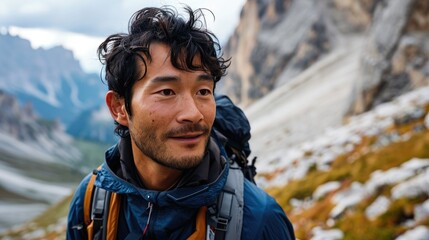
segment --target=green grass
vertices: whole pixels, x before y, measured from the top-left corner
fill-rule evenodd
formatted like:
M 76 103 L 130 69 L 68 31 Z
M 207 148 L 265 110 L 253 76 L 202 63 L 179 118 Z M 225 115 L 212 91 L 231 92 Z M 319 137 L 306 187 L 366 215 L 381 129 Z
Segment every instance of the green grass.
M 72 143 L 82 152 L 82 158 L 74 169 L 60 164 L 42 164 L 25 159 L 18 159 L 13 156 L 5 154 L 0 154 L 0 160 L 13 167 L 24 170 L 27 176 L 34 177 L 42 180 L 60 182 L 76 185 L 89 171 L 101 164 L 104 160 L 104 153 L 111 145 L 83 140 L 76 140 Z M 65 239 L 65 226 L 60 226 L 64 228 L 64 232 L 59 233 L 51 229 L 53 225 L 58 224 L 58 220 L 67 216 L 70 202 L 72 196 L 70 195 L 59 202 L 53 205 L 41 214 L 32 220 L 22 228 L 0 234 L 0 239 L 6 238 L 19 239 L 23 239 L 24 234 L 31 232 L 38 229 L 44 229 L 47 235 L 42 238 L 46 240 L 51 239 Z M 15 194 L 0 188 L 0 196 L 5 199 L 20 198 Z M 78 170 L 84 169 L 84 172 Z M 31 201 L 23 199 L 22 201 Z
M 74 139 L 73 145 L 79 149 L 81 151 L 82 155 L 81 167 L 85 169 L 87 170 L 85 171 L 90 171 L 98 166 L 104 162 L 104 156 L 105 152 L 111 145 L 112 144 L 102 143 L 96 142 L 78 139 Z

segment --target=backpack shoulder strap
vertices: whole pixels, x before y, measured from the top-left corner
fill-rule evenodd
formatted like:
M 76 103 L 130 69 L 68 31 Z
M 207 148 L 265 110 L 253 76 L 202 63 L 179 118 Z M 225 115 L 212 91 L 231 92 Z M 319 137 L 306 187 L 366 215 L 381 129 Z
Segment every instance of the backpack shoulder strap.
M 91 212 L 92 198 L 94 190 L 94 185 L 96 177 L 96 175 L 93 171 L 93 174 L 90 179 L 86 188 L 84 199 L 84 204 L 83 208 L 84 212 L 84 222 L 86 226 L 90 225 L 91 221 Z
M 96 239 L 116 240 L 118 222 L 120 206 L 120 195 L 95 186 L 94 184 L 96 177 L 96 169 L 91 177 L 86 190 L 84 202 L 84 221 L 87 228 L 88 238 L 89 240 Z M 106 205 L 108 208 L 106 211 Z
M 216 209 L 209 208 L 209 214 L 207 234 L 207 239 L 213 239 L 217 240 L 224 239 L 241 239 L 241 235 L 243 219 L 244 193 L 244 178 L 241 170 L 237 163 L 233 162 L 230 166 L 229 172 L 226 183 L 218 199 Z
M 117 233 L 118 227 L 119 216 L 121 199 L 119 194 L 113 192 L 111 195 L 109 207 L 108 216 L 107 227 L 104 227 L 106 231 L 106 235 L 108 240 L 116 240 Z
M 91 217 L 92 206 L 94 189 L 95 187 L 94 185 L 96 177 L 95 170 L 94 170 L 92 175 L 86 187 L 86 191 L 85 192 L 83 209 L 84 223 L 86 227 L 87 230 L 88 240 L 93 240 L 93 225 Z

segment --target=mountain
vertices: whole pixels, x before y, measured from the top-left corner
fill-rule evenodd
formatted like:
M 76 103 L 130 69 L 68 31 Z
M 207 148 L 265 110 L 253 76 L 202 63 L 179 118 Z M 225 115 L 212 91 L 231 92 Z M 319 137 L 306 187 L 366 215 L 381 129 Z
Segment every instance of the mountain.
M 0 90 L 0 132 L 1 138 L 0 151 L 24 157 L 30 157 L 37 161 L 56 162 L 59 157 L 62 163 L 71 165 L 81 158 L 80 152 L 70 145 L 72 138 L 64 132 L 64 129 L 58 121 L 52 120 L 45 120 L 37 117 L 33 110 L 32 105 L 20 106 L 16 98 Z
M 83 175 L 82 171 L 87 172 L 99 164 L 107 146 L 85 141 L 89 139 L 98 142 L 113 142 L 113 121 L 106 117 L 103 111 L 98 110 L 104 103 L 103 98 L 105 90 L 98 75 L 83 72 L 78 61 L 74 59 L 72 52 L 60 47 L 48 49 L 33 49 L 29 41 L 7 34 L 0 34 L 0 96 L 0 199 L 0 232 L 10 227 L 27 221 L 71 193 L 72 189 L 81 179 Z M 15 218 L 8 218 L 12 213 Z M 89 117 L 83 118 L 86 113 Z
M 82 111 L 99 106 L 103 103 L 103 98 L 105 90 L 102 86 L 100 78 L 97 74 L 90 74 L 83 72 L 78 62 L 74 57 L 71 51 L 67 50 L 60 46 L 49 49 L 33 49 L 29 41 L 18 37 L 7 34 L 0 34 L 0 52 L 2 52 L 0 59 L 0 89 L 15 95 L 21 104 L 25 104 L 31 102 L 36 113 L 45 119 L 52 120 L 57 119 L 66 125 L 72 122 Z
M 104 143 L 108 143 L 113 144 L 118 140 L 118 136 L 115 135 L 114 130 L 115 127 L 114 122 L 106 105 L 104 105 L 97 108 L 89 109 L 83 112 L 76 117 L 74 121 L 70 123 L 66 131 L 77 138 L 82 139 L 96 141 L 100 141 Z
M 81 178 L 82 174 L 77 167 L 82 160 L 82 153 L 73 146 L 73 139 L 65 133 L 61 124 L 57 121 L 40 119 L 34 113 L 31 105 L 21 106 L 15 97 L 0 90 L 0 210 L 0 232 L 8 227 L 21 223 L 38 214 L 52 204 L 60 200 L 71 193 L 73 187 Z M 13 218 L 7 217 L 13 215 Z
M 428 84 L 427 41 L 429 27 L 427 17 L 427 0 L 393 0 L 389 1 L 369 0 L 346 1 L 288 0 L 248 0 L 242 10 L 237 28 L 225 47 L 225 57 L 232 57 L 232 63 L 224 83 L 220 84 L 220 89 L 228 94 L 238 103 L 247 106 L 276 88 L 292 81 L 304 71 L 341 49 L 353 51 L 357 40 L 361 42 L 362 46 L 360 53 L 360 68 L 353 77 L 357 79 L 352 87 L 353 95 L 347 111 L 351 114 L 364 112 L 379 104 L 390 100 L 408 91 Z

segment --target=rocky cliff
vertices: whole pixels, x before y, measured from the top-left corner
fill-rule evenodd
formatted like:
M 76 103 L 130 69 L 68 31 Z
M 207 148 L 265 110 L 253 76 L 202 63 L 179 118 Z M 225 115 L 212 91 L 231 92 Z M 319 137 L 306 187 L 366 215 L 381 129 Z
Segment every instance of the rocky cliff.
M 225 55 L 233 57 L 229 74 L 219 88 L 232 96 L 234 100 L 245 106 L 264 96 L 272 90 L 289 82 L 306 70 L 339 48 L 349 47 L 349 51 L 353 51 L 352 42 L 361 41 L 366 45 L 360 57 L 358 77 L 353 87 L 353 98 L 350 102 L 349 114 L 360 113 L 410 90 L 428 83 L 428 47 L 425 41 L 428 37 L 429 5 L 426 0 L 394 0 L 390 1 L 372 0 L 343 1 L 337 0 L 324 1 L 310 0 L 294 1 L 290 0 L 249 0 L 244 5 L 237 28 L 225 47 Z
M 57 121 L 44 120 L 36 116 L 30 103 L 22 107 L 19 104 L 16 98 L 0 90 L 0 151 L 4 153 L 8 153 L 12 156 L 31 157 L 34 161 L 55 162 L 67 164 L 71 164 L 81 158 L 80 152 L 71 145 L 72 138 L 65 133 L 61 123 Z

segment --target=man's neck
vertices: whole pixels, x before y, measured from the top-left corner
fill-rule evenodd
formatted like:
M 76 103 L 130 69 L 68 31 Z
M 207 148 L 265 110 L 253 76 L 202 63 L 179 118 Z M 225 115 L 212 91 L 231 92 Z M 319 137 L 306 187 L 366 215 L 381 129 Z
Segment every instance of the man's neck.
M 146 189 L 154 190 L 159 191 L 163 191 L 168 190 L 178 183 L 182 175 L 182 171 L 174 169 L 169 168 L 161 165 L 153 161 L 144 160 L 140 159 L 138 160 L 134 159 L 135 164 L 138 172 L 138 174 L 144 185 Z

